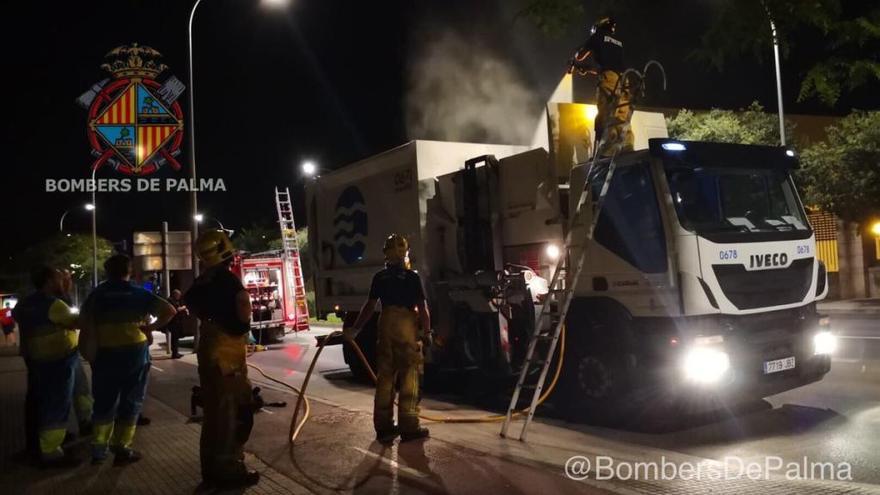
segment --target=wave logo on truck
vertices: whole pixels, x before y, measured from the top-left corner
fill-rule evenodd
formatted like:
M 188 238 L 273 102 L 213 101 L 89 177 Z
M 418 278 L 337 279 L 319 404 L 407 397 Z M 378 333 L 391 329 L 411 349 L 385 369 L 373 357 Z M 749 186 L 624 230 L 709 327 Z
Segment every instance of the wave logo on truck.
M 335 231 L 333 239 L 337 250 L 346 264 L 356 263 L 362 259 L 366 248 L 365 241 L 368 231 L 368 223 L 365 200 L 358 188 L 354 186 L 349 186 L 341 194 L 336 204 L 333 223 Z

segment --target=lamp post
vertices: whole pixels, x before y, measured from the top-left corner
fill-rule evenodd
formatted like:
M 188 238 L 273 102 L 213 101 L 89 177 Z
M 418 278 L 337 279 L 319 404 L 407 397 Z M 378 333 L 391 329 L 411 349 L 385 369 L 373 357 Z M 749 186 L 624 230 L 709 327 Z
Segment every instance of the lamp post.
M 761 4 L 765 11 L 769 20 L 774 53 L 778 111 L 780 142 L 780 146 L 786 146 L 786 140 L 784 120 L 783 97 L 782 93 L 781 72 L 781 65 L 780 61 L 778 33 L 774 19 L 766 3 L 762 0 Z
M 93 251 L 92 255 L 93 260 L 92 287 L 96 287 L 98 284 L 97 253 L 96 219 L 96 205 L 93 203 L 89 203 L 85 205 L 85 209 L 91 212 L 92 222 L 92 231 Z M 93 195 L 93 202 L 94 200 L 94 193 Z
M 188 97 L 189 101 L 189 123 L 190 147 L 189 151 L 190 165 L 190 176 L 194 184 L 197 178 L 196 170 L 195 137 L 194 79 L 193 72 L 193 37 L 192 32 L 194 16 L 202 0 L 196 0 L 192 8 L 189 19 L 188 30 L 188 65 L 189 87 Z M 191 193 L 192 231 L 192 240 L 195 241 L 198 236 L 199 223 L 196 219 L 198 212 L 197 193 L 194 187 Z M 192 250 L 192 270 L 194 280 L 199 274 L 198 259 L 196 250 Z
M 194 17 L 201 0 L 195 0 L 190 13 L 188 27 L 188 65 L 189 87 L 188 95 L 189 105 L 189 134 L 190 148 L 189 152 L 190 164 L 190 178 L 194 184 L 197 178 L 195 144 L 195 119 L 194 96 L 193 43 L 193 27 Z M 198 238 L 199 223 L 195 218 L 199 214 L 196 187 L 191 193 L 191 202 L 192 230 L 193 242 Z M 267 8 L 281 8 L 288 6 L 289 0 L 261 0 L 261 4 Z M 194 279 L 199 275 L 198 259 L 196 251 L 192 251 L 192 267 Z
M 92 221 L 93 258 L 93 288 L 97 287 L 98 283 L 97 252 L 96 218 L 96 195 L 97 185 L 95 180 L 97 168 L 93 167 L 91 180 L 92 188 L 92 203 L 86 205 L 86 209 L 91 211 Z

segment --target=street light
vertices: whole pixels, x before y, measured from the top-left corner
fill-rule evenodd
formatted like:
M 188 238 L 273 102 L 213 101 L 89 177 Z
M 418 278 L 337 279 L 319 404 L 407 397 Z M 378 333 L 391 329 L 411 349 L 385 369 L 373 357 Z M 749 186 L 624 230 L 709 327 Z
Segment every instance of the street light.
M 97 267 L 97 247 L 96 224 L 96 216 L 95 193 L 93 189 L 92 194 L 92 202 L 84 205 L 84 210 L 91 212 L 92 222 L 93 252 L 93 287 L 96 287 L 98 282 Z M 59 231 L 63 233 L 63 224 L 64 220 L 71 210 L 67 209 L 62 215 L 59 222 Z M 94 171 L 93 169 L 92 177 L 94 182 Z M 66 236 L 71 237 L 71 233 L 67 233 Z
M 872 224 L 870 231 L 873 235 L 880 237 L 880 221 L 877 221 Z
M 311 160 L 307 160 L 302 163 L 301 168 L 303 174 L 308 177 L 314 177 L 317 172 L 317 167 L 315 163 Z
M 774 53 L 776 81 L 777 87 L 778 112 L 780 136 L 780 145 L 784 147 L 786 143 L 783 103 L 782 94 L 781 71 L 778 34 L 774 19 L 764 0 L 761 0 L 761 4 L 767 14 L 771 31 Z
M 288 0 L 261 0 L 261 4 L 265 7 L 272 8 L 283 8 L 289 5 L 290 1 Z
M 97 287 L 98 283 L 97 251 L 96 217 L 96 196 L 97 186 L 95 178 L 96 176 L 97 168 L 93 166 L 92 169 L 91 179 L 92 193 L 91 203 L 87 203 L 85 207 L 87 211 L 91 211 L 92 221 L 93 259 L 93 288 Z
M 195 122 L 193 52 L 193 28 L 194 16 L 202 0 L 195 0 L 189 17 L 187 37 L 188 45 L 188 65 L 189 87 L 188 95 L 189 109 L 189 140 L 190 178 L 194 184 L 197 180 L 195 142 Z M 198 237 L 199 221 L 195 220 L 198 212 L 197 192 L 194 188 L 191 194 L 191 213 L 194 220 L 192 224 L 192 235 L 194 240 Z M 290 0 L 261 0 L 261 4 L 265 7 L 275 9 L 286 7 Z M 192 266 L 194 278 L 199 275 L 199 271 L 197 254 L 193 250 L 192 257 Z
M 197 176 L 196 171 L 195 138 L 195 126 L 194 89 L 193 64 L 193 41 L 192 30 L 194 17 L 201 0 L 196 0 L 191 10 L 188 27 L 188 62 L 189 88 L 188 94 L 189 104 L 189 121 L 190 149 L 189 153 L 190 163 L 190 176 L 193 183 L 196 183 Z M 195 187 L 191 193 L 191 211 L 193 216 L 192 233 L 192 237 L 193 241 L 197 240 L 199 228 L 197 196 Z M 192 251 L 192 263 L 193 279 L 197 278 L 199 274 L 198 259 L 196 251 Z
M 194 216 L 195 223 L 202 224 L 206 220 L 212 221 L 223 231 L 231 238 L 235 231 L 232 229 L 227 229 L 217 218 L 206 216 L 201 213 L 199 213 Z

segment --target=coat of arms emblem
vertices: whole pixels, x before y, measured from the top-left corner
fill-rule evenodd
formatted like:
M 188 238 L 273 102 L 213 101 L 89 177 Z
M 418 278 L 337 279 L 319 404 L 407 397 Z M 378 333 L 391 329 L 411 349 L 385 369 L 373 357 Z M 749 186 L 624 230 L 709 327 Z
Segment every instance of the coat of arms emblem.
M 88 110 L 88 140 L 95 160 L 92 166 L 96 169 L 108 164 L 116 170 L 125 174 L 141 176 L 150 175 L 166 165 L 178 171 L 181 167 L 177 159 L 183 138 L 183 115 L 178 99 L 184 89 L 182 82 L 172 75 L 159 79 L 168 67 L 159 61 L 161 54 L 153 48 L 135 43 L 129 46 L 120 46 L 106 54 L 107 62 L 100 66 L 113 76 L 97 83 L 77 99 L 77 103 Z

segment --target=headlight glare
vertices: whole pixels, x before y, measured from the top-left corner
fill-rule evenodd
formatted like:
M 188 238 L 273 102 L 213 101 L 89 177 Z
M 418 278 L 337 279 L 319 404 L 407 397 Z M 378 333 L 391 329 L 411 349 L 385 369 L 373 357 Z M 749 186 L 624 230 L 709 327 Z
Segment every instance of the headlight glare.
M 815 334 L 813 341 L 814 343 L 814 354 L 818 355 L 823 354 L 833 354 L 837 347 L 837 337 L 833 335 L 830 331 L 821 331 Z
M 719 349 L 697 346 L 688 350 L 684 358 L 683 365 L 683 369 L 686 379 L 689 381 L 702 384 L 710 384 L 717 383 L 726 373 L 730 367 L 730 361 L 727 353 Z

